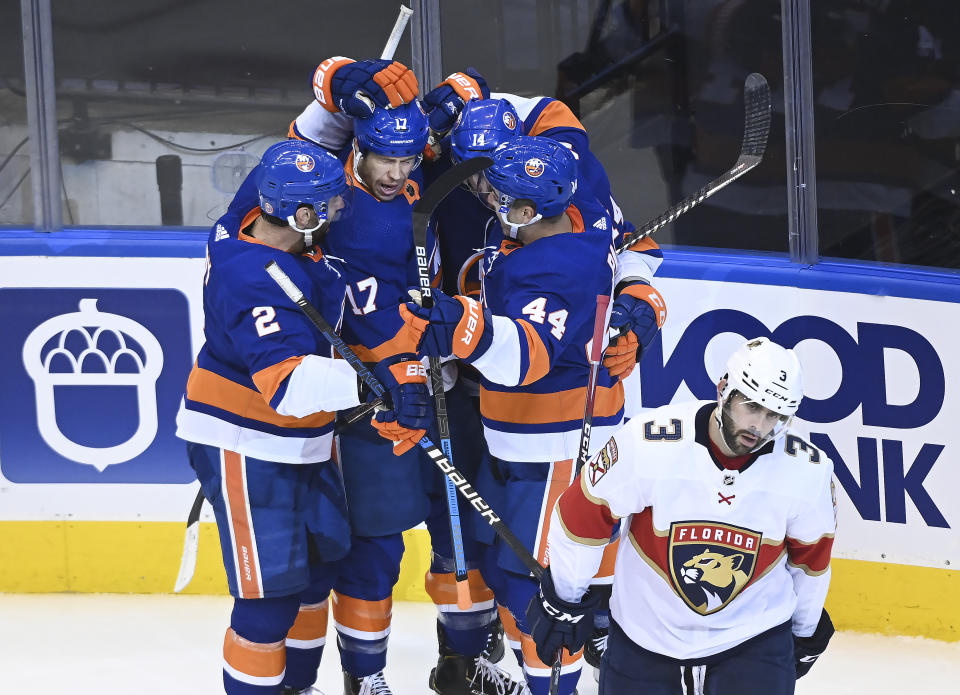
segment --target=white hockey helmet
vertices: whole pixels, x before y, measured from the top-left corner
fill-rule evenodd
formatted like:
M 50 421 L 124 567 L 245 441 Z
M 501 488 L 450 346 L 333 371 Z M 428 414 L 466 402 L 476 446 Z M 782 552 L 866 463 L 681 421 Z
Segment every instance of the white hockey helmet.
M 726 373 L 721 381 L 722 387 L 718 394 L 719 412 L 735 390 L 747 399 L 783 416 L 782 420 L 764 440 L 758 443 L 757 449 L 763 444 L 782 435 L 799 407 L 803 394 L 801 365 L 794 351 L 783 347 L 765 337 L 760 337 L 748 341 L 729 357 L 726 367 Z

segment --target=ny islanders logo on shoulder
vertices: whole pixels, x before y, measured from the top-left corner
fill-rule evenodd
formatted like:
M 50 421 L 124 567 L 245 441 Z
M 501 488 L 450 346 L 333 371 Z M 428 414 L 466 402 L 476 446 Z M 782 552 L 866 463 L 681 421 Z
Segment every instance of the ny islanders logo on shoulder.
M 730 603 L 751 580 L 756 569 L 763 534 L 727 524 L 702 521 L 674 522 L 670 528 L 668 558 L 672 586 L 690 608 L 701 615 L 716 613 Z

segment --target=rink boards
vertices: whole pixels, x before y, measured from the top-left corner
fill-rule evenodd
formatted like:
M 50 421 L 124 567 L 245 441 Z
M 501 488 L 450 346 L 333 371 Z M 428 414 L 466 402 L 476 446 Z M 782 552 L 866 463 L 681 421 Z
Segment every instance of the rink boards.
M 960 539 L 954 529 L 960 518 L 955 490 L 960 489 L 960 401 L 956 390 L 960 369 L 955 337 L 960 320 L 960 280 L 950 274 L 825 263 L 809 269 L 766 257 L 669 250 L 657 284 L 669 306 L 667 325 L 642 362 L 643 389 L 631 383 L 629 410 L 635 413 L 673 400 L 713 397 L 726 355 L 744 338 L 765 334 L 797 350 L 805 367 L 806 398 L 797 427 L 835 462 L 839 524 L 829 608 L 839 628 L 960 640 L 960 609 L 949 598 L 959 591 Z M 181 442 L 173 436 L 173 418 L 189 366 L 202 340 L 201 282 L 204 270 L 202 234 L 86 233 L 40 237 L 26 232 L 5 241 L 0 258 L 0 362 L 4 369 L 0 396 L 0 592 L 164 592 L 171 591 L 179 564 L 184 520 L 197 488 Z M 395 599 L 427 600 L 422 585 L 430 544 L 425 531 L 416 528 L 406 534 L 408 549 Z M 189 593 L 220 593 L 225 588 L 215 528 L 205 511 L 197 573 Z

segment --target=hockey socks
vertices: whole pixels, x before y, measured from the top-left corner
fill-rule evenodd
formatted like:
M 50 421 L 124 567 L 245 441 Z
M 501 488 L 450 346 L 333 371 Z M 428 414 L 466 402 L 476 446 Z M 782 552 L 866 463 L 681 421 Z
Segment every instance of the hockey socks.
M 299 691 L 314 684 L 326 641 L 326 635 L 328 619 L 328 600 L 319 603 L 309 604 L 301 604 L 297 617 L 285 640 L 286 652 L 286 674 L 284 680 L 284 685 Z
M 444 571 L 446 563 L 452 567 L 453 561 L 434 556 L 434 562 L 425 577 L 425 589 L 438 609 L 438 638 L 441 643 L 441 651 L 472 657 L 479 656 L 486 646 L 491 626 L 496 617 L 496 607 L 492 592 L 486 585 L 477 570 L 468 570 L 468 582 L 472 604 L 470 608 L 465 610 L 458 607 L 455 574 L 451 571 Z

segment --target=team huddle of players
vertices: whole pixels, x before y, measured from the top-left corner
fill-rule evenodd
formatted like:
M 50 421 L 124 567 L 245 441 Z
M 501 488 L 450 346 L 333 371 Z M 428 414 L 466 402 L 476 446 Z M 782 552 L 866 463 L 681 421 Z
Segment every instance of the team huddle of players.
M 732 356 L 715 401 L 666 406 L 624 423 L 624 382 L 666 319 L 666 304 L 651 282 L 663 256 L 655 242 L 646 238 L 619 255 L 614 250 L 630 232 L 583 126 L 563 102 L 492 92 L 473 69 L 453 74 L 421 98 L 414 74 L 399 62 L 334 58 L 321 62 L 312 80 L 316 98 L 290 126 L 289 139 L 269 147 L 210 234 L 204 288 L 205 343 L 191 372 L 176 423 L 205 495 L 215 512 L 230 591 L 235 600 L 223 647 L 224 691 L 242 694 L 313 693 L 331 609 L 347 695 L 389 695 L 384 675 L 394 586 L 404 550 L 402 532 L 425 521 L 433 549 L 424 588 L 437 606 L 438 662 L 427 677 L 430 689 L 441 694 L 507 693 L 547 695 L 553 662 L 560 661 L 556 693 L 573 694 L 585 659 L 598 669 L 601 693 L 787 693 L 825 647 L 833 630 L 824 608 L 834 527 L 830 460 L 788 429 L 802 397 L 800 366 L 793 352 L 759 337 Z M 420 443 L 424 435 L 443 445 L 456 467 L 545 570 L 540 581 L 472 506 L 453 504 L 444 478 Z M 581 472 L 577 468 L 598 296 L 611 297 L 604 357 L 593 386 L 592 458 Z M 415 240 L 413 206 L 441 174 L 476 157 L 489 157 L 489 167 L 464 179 L 433 211 L 424 241 Z M 273 261 L 347 344 L 338 355 L 331 342 L 263 269 Z M 443 407 L 437 410 L 427 385 L 426 358 L 442 363 Z M 507 643 L 524 675 L 517 681 L 496 665 Z M 386 393 L 380 400 L 354 370 L 365 362 Z M 425 277 L 432 286 L 428 302 L 415 292 Z

